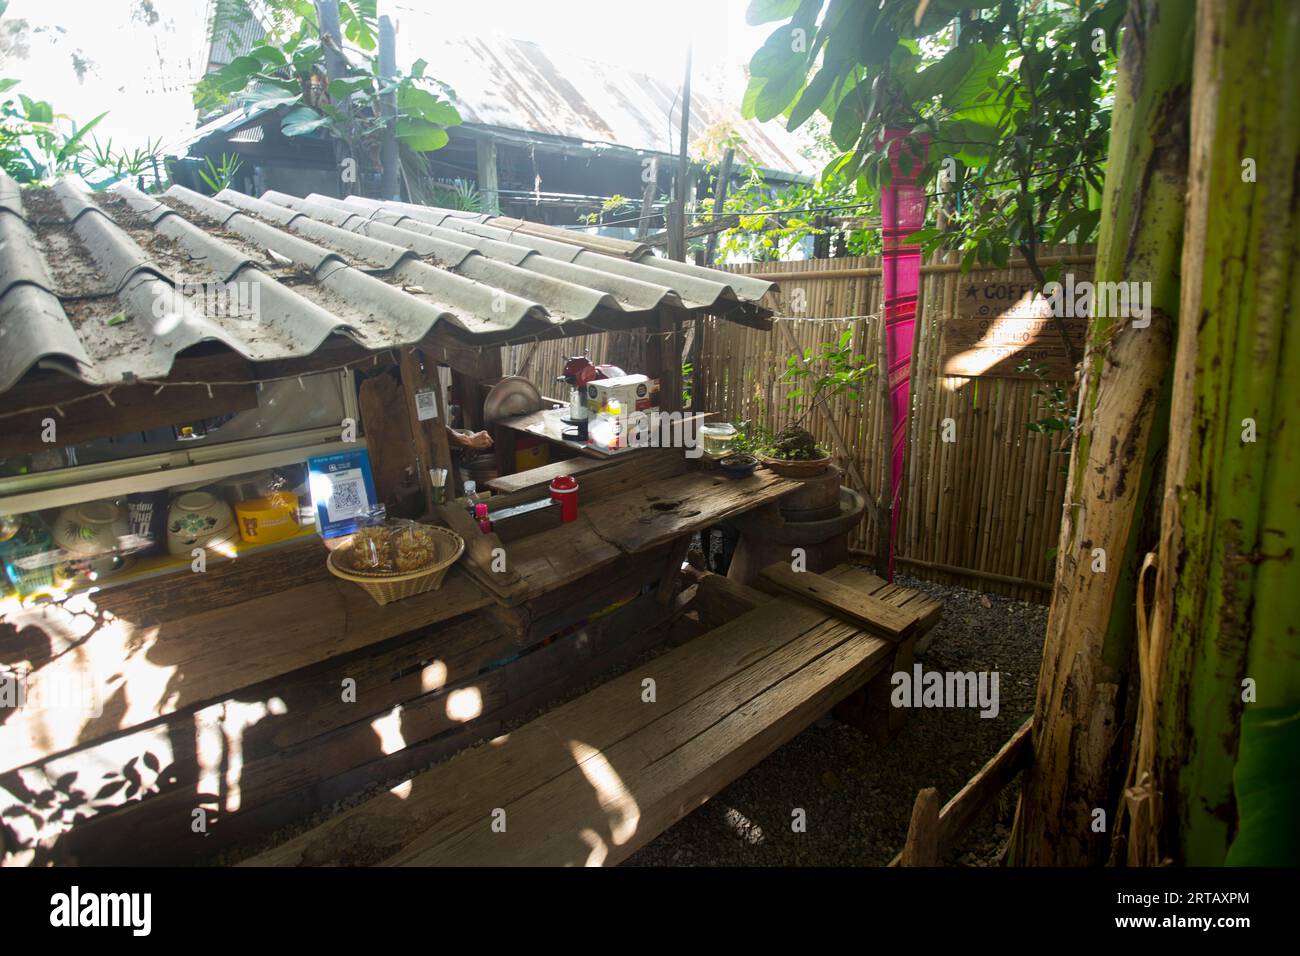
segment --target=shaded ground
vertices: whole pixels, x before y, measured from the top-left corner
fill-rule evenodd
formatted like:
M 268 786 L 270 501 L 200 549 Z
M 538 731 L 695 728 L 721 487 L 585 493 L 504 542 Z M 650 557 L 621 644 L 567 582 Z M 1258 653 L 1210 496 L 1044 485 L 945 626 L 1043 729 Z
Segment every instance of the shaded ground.
M 901 849 L 917 790 L 937 786 L 942 802 L 956 793 L 1032 713 L 1047 614 L 1047 607 L 900 576 L 897 583 L 922 590 L 945 601 L 944 613 L 925 652 L 917 657 L 926 671 L 998 671 L 1000 709 L 996 718 L 981 718 L 977 709 L 918 709 L 910 711 L 903 731 L 886 747 L 878 746 L 865 734 L 828 716 L 809 728 L 623 863 L 627 866 L 885 865 Z M 978 820 L 948 862 L 963 865 L 996 865 L 1008 835 L 1015 806 L 1015 784 Z M 258 842 L 227 850 L 220 862 L 232 863 L 284 842 L 341 811 L 400 784 L 404 778 L 386 781 Z M 672 648 L 660 647 L 600 676 L 500 731 L 507 732 Z M 805 810 L 806 832 L 792 832 L 792 811 Z

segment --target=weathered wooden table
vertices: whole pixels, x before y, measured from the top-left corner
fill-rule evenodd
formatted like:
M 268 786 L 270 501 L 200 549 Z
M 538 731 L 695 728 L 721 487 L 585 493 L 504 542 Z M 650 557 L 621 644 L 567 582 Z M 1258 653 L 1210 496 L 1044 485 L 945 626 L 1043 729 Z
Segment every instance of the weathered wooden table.
M 324 549 L 315 541 L 208 567 L 208 571 L 124 585 L 43 607 L 0 610 L 0 661 L 25 673 L 29 705 L 0 723 L 0 811 L 21 806 L 7 820 L 7 849 L 30 861 L 163 862 L 201 859 L 381 780 L 394 778 L 462 748 L 661 640 L 664 625 L 686 609 L 674 583 L 692 533 L 736 513 L 770 505 L 797 485 L 766 472 L 736 482 L 702 470 L 679 452 L 648 450 L 583 473 L 578 520 L 503 544 L 509 581 L 473 559 L 493 537 L 475 541 L 438 590 L 380 607 L 360 589 L 327 574 Z M 501 504 L 547 496 L 545 479 L 499 498 Z M 196 809 L 202 811 L 208 837 L 186 842 Z M 85 817 L 69 827 L 68 805 Z

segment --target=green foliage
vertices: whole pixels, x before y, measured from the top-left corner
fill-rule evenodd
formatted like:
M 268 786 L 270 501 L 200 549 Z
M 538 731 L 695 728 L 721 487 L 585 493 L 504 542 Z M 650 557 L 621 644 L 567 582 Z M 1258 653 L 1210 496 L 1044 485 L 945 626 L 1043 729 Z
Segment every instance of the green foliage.
M 462 121 L 453 103 L 454 91 L 426 74 L 427 62 L 419 59 L 408 73 L 389 77 L 380 76 L 377 57 L 370 57 L 362 67 L 349 62 L 347 75 L 328 81 L 325 63 L 326 49 L 310 2 L 281 3 L 276 6 L 290 9 L 299 19 L 290 31 L 269 33 L 248 52 L 202 78 L 192 94 L 197 108 L 206 113 L 239 104 L 254 110 L 282 109 L 281 128 L 285 136 L 327 135 L 344 141 L 360 162 L 378 156 L 380 135 L 392 125 L 401 150 L 410 155 L 438 150 L 448 142 L 447 128 Z M 368 52 L 377 48 L 377 17 L 375 0 L 344 0 L 340 4 L 340 24 L 345 40 Z M 395 115 L 384 108 L 388 97 L 395 99 Z M 413 159 L 404 155 L 404 170 L 409 169 Z
M 917 0 L 751 0 L 750 23 L 782 21 L 752 58 L 743 109 L 747 116 L 767 121 L 783 114 L 792 129 L 819 113 L 826 118 L 837 153 L 826 166 L 824 176 L 874 192 L 893 177 L 885 131 L 898 129 L 929 142 L 927 154 L 902 148 L 897 167 L 928 184 L 945 172 L 947 228 L 922 230 L 916 237 L 927 251 L 960 249 L 964 269 L 975 263 L 1005 265 L 1012 247 L 1024 254 L 1040 283 L 1053 277 L 1036 266 L 1036 247 L 1044 241 L 1088 241 L 1096 232 L 1110 119 L 1117 31 L 1126 7 L 1124 0 L 1045 0 L 1025 5 L 1006 0 L 934 0 L 916 25 Z
M 198 175 L 214 194 L 221 192 L 229 186 L 235 174 L 242 164 L 237 155 L 223 153 L 219 164 L 214 164 L 211 157 L 205 157 L 205 166 L 197 171 Z
M 626 209 L 630 209 L 633 204 L 625 197 L 617 193 L 603 201 L 600 210 L 578 217 L 588 224 L 595 225 L 602 223 L 606 215 L 614 215 Z
M 855 402 L 862 400 L 861 389 L 875 367 L 875 363 L 868 363 L 864 355 L 854 355 L 852 347 L 853 327 L 845 329 L 836 341 L 820 343 L 817 349 L 807 348 L 801 355 L 797 353 L 788 356 L 785 369 L 780 380 L 796 386 L 785 394 L 788 401 L 793 402 L 797 413 L 793 422 L 797 425 L 803 423 L 817 407 L 837 396 L 844 396 Z
M 821 217 L 841 215 L 867 216 L 875 204 L 865 202 L 852 185 L 830 178 L 813 183 L 774 188 L 767 184 L 757 168 L 750 166 L 746 180 L 727 194 L 722 214 L 739 216 L 739 226 L 719 233 L 718 256 L 752 259 L 756 261 L 773 261 L 785 258 L 807 237 L 845 231 L 849 255 L 869 255 L 880 251 L 879 229 L 865 227 L 845 229 L 831 224 Z M 700 203 L 701 212 L 712 214 L 715 201 L 711 198 Z
M 1070 449 L 1070 438 L 1075 427 L 1077 416 L 1077 406 L 1068 383 L 1049 379 L 1047 366 L 1032 367 L 1027 360 L 1017 368 L 1020 373 L 1032 373 L 1039 381 L 1034 393 L 1039 397 L 1046 414 L 1042 418 L 1026 423 L 1027 430 L 1040 434 L 1060 433 L 1064 439 L 1054 453 L 1062 457 L 1060 468 L 1062 475 L 1068 472 Z
M 811 432 L 795 423 L 790 423 L 783 428 L 772 438 L 770 444 L 763 452 L 767 457 L 790 461 L 807 461 L 827 458 L 829 453 L 820 447 Z
M 51 103 L 33 99 L 24 94 L 9 95 L 9 91 L 20 83 L 15 79 L 2 79 L 0 83 L 0 94 L 4 97 L 0 104 L 0 163 L 6 172 L 22 184 L 46 182 L 68 173 L 81 173 L 80 161 L 87 148 L 86 138 L 103 119 L 106 114 L 100 114 L 71 133 L 64 130 L 71 123 L 67 115 L 56 113 Z
M 430 204 L 449 209 L 470 212 L 480 212 L 482 207 L 481 195 L 475 185 L 467 180 L 457 179 L 447 183 L 433 183 L 431 191 Z
M 148 141 L 142 148 L 116 150 L 110 137 L 103 145 L 96 138 L 89 147 L 78 158 L 99 170 L 106 172 L 114 180 L 128 177 L 132 178 L 150 174 L 156 169 L 161 173 L 162 165 L 162 139 Z
M 1283 707 L 1251 707 L 1243 712 L 1237 762 L 1234 771 L 1234 792 L 1238 808 L 1238 828 L 1225 860 L 1229 866 L 1292 866 L 1300 856 L 1300 828 L 1295 811 L 1300 795 L 1300 776 L 1295 771 L 1295 755 L 1300 753 L 1300 710 Z
M 734 422 L 737 432 L 732 442 L 731 449 L 732 454 L 748 454 L 756 456 L 768 453 L 771 449 L 776 436 L 759 420 L 749 420 L 744 422 Z
M 108 114 L 102 113 L 84 124 L 76 125 L 66 114 L 58 113 L 49 102 L 34 99 L 24 94 L 9 94 L 20 82 L 15 79 L 0 79 L 0 168 L 22 184 L 43 184 L 66 175 L 79 175 L 94 189 L 102 189 L 123 178 L 163 174 L 160 139 L 130 150 L 114 148 L 111 138 L 102 144 L 95 138 L 87 139 Z

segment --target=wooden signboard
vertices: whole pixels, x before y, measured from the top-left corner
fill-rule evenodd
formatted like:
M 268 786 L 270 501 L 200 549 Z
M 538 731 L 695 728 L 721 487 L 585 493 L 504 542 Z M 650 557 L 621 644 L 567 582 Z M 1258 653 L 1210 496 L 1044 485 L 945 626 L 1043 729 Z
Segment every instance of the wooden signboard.
M 1073 379 L 1074 371 L 1058 330 L 1052 320 L 1047 299 L 1033 294 L 1034 281 L 969 275 L 960 278 L 955 313 L 941 318 L 941 368 L 944 375 L 972 377 L 1035 378 L 1037 369 L 1049 380 Z M 1066 316 L 1063 320 L 1074 347 L 1082 354 L 1086 331 L 1086 318 Z

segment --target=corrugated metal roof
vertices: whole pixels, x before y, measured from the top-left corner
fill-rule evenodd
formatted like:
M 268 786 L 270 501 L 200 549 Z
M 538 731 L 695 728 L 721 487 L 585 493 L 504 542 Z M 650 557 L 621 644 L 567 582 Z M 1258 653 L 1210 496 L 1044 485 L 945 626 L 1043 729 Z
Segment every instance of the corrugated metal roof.
M 430 62 L 429 72 L 455 89 L 458 107 L 466 123 L 522 130 L 661 153 L 676 153 L 681 110 L 680 89 L 650 75 L 560 52 L 548 52 L 535 43 L 504 37 L 444 37 L 410 48 Z M 690 142 L 692 154 L 699 157 L 705 136 L 726 126 L 742 139 L 740 151 L 767 169 L 813 176 L 819 167 L 800 153 L 801 141 L 778 122 L 761 123 L 743 118 L 737 104 L 720 101 L 697 89 L 691 99 Z
M 255 198 L 229 190 L 210 198 L 176 185 L 161 196 L 147 195 L 125 184 L 94 195 L 65 180 L 48 189 L 26 189 L 0 172 L 0 391 L 10 388 L 33 366 L 57 367 L 92 385 L 167 376 L 178 353 L 203 341 L 218 341 L 255 362 L 312 354 L 333 334 L 345 335 L 371 350 L 419 342 L 437 322 L 446 322 L 469 340 L 485 344 L 556 331 L 556 325 L 582 321 L 585 330 L 642 326 L 656 310 L 669 306 L 707 314 L 769 315 L 758 303 L 772 283 L 657 258 L 643 246 L 489 216 L 353 197 L 343 201 L 314 194 L 304 199 L 273 192 Z M 239 289 L 237 310 L 226 300 L 213 308 L 212 289 Z
M 501 37 L 443 37 L 413 47 L 416 52 L 430 61 L 429 73 L 455 89 L 457 107 L 465 124 L 554 136 L 594 144 L 671 155 L 677 153 L 681 110 L 680 89 L 649 75 L 559 52 L 548 53 L 535 43 Z M 810 177 L 817 175 L 820 166 L 800 153 L 801 141 L 778 121 L 763 123 L 742 117 L 738 106 L 695 89 L 691 99 L 690 144 L 692 156 L 701 158 L 710 139 L 721 141 L 720 132 L 728 130 L 740 137 L 740 152 L 763 169 Z M 171 148 L 180 151 L 213 134 L 228 133 L 266 113 L 241 108 L 211 120 Z

